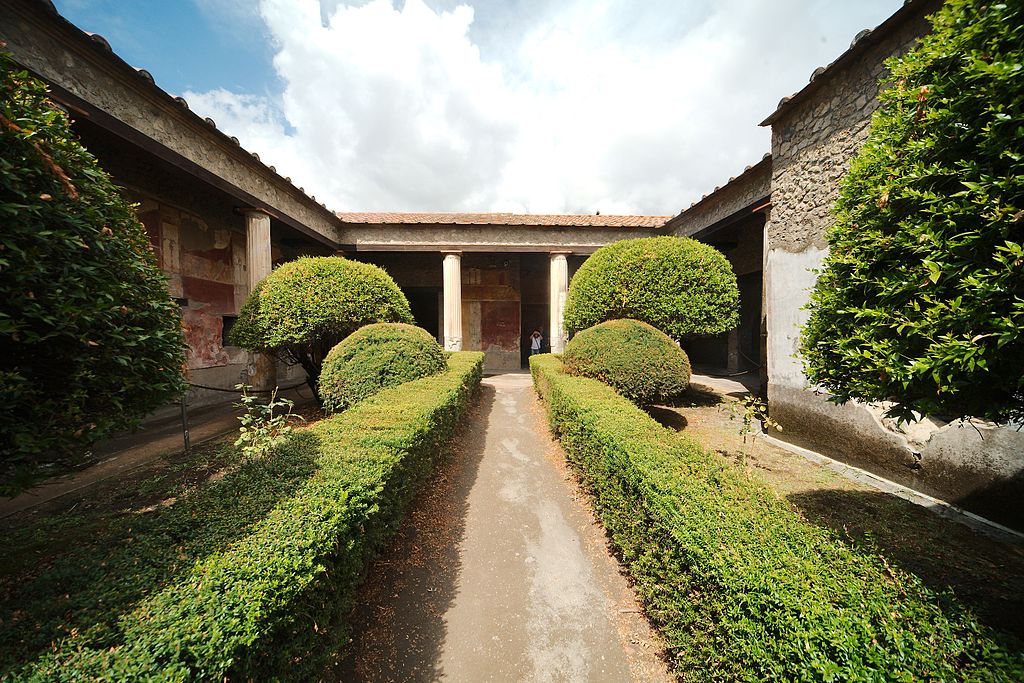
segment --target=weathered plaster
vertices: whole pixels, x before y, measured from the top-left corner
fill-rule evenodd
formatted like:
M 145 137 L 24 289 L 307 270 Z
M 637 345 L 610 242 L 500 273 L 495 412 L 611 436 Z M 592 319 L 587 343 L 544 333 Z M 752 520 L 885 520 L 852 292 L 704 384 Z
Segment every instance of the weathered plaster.
M 878 79 L 884 74 L 884 58 L 904 52 L 929 28 L 923 14 L 936 3 L 920 2 L 890 34 L 875 37 L 869 50 L 818 77 L 820 82 L 773 115 L 771 217 L 766 226 L 765 294 L 768 335 L 768 396 L 772 416 L 785 428 L 782 437 L 857 465 L 899 483 L 1018 527 L 1024 525 L 1024 513 L 1019 512 L 1019 499 L 1024 493 L 1024 436 L 1015 429 L 969 424 L 946 425 L 933 420 L 902 429 L 883 417 L 885 407 L 853 402 L 838 406 L 808 385 L 798 353 L 800 329 L 810 315 L 804 308 L 816 277 L 810 269 L 819 267 L 827 252 L 825 235 L 833 220 L 832 212 L 840 182 L 867 135 L 871 115 L 877 107 Z

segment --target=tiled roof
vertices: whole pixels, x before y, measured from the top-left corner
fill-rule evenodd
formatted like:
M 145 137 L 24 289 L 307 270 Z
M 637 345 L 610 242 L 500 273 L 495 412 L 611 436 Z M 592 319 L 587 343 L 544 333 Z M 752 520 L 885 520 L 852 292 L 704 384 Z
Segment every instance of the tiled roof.
M 560 227 L 658 228 L 663 226 L 672 216 L 576 214 L 524 214 L 502 213 L 410 213 L 394 212 L 372 213 L 350 213 L 337 213 L 343 223 L 371 224 L 490 225 Z
M 770 126 L 795 104 L 813 92 L 839 68 L 849 63 L 863 54 L 872 46 L 876 44 L 913 17 L 936 10 L 942 4 L 941 0 L 904 0 L 903 5 L 885 21 L 874 29 L 864 29 L 855 36 L 848 49 L 828 66 L 816 68 L 810 76 L 808 84 L 791 96 L 783 97 L 776 110 L 762 122 L 760 126 Z

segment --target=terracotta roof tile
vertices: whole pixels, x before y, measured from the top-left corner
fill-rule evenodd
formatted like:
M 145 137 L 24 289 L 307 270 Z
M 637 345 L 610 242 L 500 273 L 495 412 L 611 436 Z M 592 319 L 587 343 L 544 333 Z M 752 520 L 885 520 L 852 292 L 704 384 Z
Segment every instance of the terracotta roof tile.
M 672 216 L 626 215 L 481 213 L 414 213 L 388 212 L 376 213 L 340 212 L 336 215 L 345 223 L 372 224 L 399 224 L 494 225 L 552 227 L 569 227 L 656 228 L 664 225 Z

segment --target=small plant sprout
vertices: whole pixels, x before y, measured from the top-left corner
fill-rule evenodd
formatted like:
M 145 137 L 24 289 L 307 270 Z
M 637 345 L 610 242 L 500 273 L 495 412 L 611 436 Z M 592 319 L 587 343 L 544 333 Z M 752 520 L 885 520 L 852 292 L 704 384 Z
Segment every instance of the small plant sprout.
M 234 387 L 241 392 L 241 397 L 234 406 L 245 411 L 239 418 L 241 425 L 239 430 L 240 434 L 234 445 L 240 447 L 244 457 L 248 459 L 256 459 L 264 456 L 288 437 L 294 427 L 290 423 L 293 418 L 303 420 L 301 416 L 292 414 L 293 401 L 286 398 L 278 398 L 276 386 L 271 395 L 269 401 L 264 402 L 250 392 L 253 388 L 249 385 L 239 384 Z
M 741 452 L 741 464 L 745 466 L 747 458 L 752 452 L 755 436 L 761 432 L 761 427 L 758 423 L 763 424 L 763 429 L 773 429 L 777 431 L 783 431 L 782 426 L 769 416 L 767 402 L 755 395 L 749 395 L 745 398 L 728 404 L 728 409 L 730 413 L 730 420 L 741 419 L 739 434 L 743 437 L 744 448 Z

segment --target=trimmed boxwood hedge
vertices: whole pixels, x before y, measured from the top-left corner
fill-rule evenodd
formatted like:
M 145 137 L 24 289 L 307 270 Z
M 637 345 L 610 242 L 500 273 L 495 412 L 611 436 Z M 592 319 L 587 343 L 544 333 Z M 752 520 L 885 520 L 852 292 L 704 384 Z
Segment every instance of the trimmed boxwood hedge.
M 684 351 L 667 335 L 654 327 L 638 320 L 624 319 L 608 321 L 594 326 L 576 334 L 566 347 L 562 360 L 570 374 L 598 379 L 614 388 L 622 395 L 640 406 L 674 400 L 688 389 L 691 373 L 689 360 Z
M 385 388 L 437 373 L 446 367 L 445 352 L 434 338 L 424 329 L 403 323 L 378 323 L 364 326 L 344 339 L 331 350 L 324 361 L 320 382 L 320 391 L 324 407 L 329 411 L 340 412 Z
M 739 292 L 735 273 L 725 256 L 713 247 L 688 238 L 661 236 L 648 238 L 622 240 L 602 247 L 589 257 L 572 277 L 565 305 L 564 323 L 567 330 L 579 331 L 607 320 L 628 318 L 642 320 L 680 341 L 703 335 L 715 335 L 735 328 L 738 323 Z
M 530 358 L 535 385 L 547 402 L 551 424 L 591 493 L 599 514 L 631 572 L 648 615 L 665 636 L 673 669 L 685 680 L 915 681 L 922 680 L 1024 680 L 1024 661 L 1018 641 L 985 628 L 950 595 L 933 596 L 917 577 L 894 568 L 868 549 L 851 548 L 832 533 L 805 522 L 782 498 L 682 435 L 668 430 L 599 381 L 567 375 L 556 357 L 545 355 Z
M 315 470 L 294 492 L 253 525 L 248 535 L 199 561 L 163 589 L 143 599 L 118 619 L 116 633 L 76 633 L 59 642 L 36 662 L 4 678 L 17 681 L 94 680 L 313 680 L 344 644 L 344 619 L 368 560 L 397 527 L 419 483 L 430 470 L 443 442 L 451 435 L 482 378 L 483 353 L 464 352 L 451 355 L 448 371 L 383 391 L 349 410 L 301 431 L 280 449 L 314 449 Z

